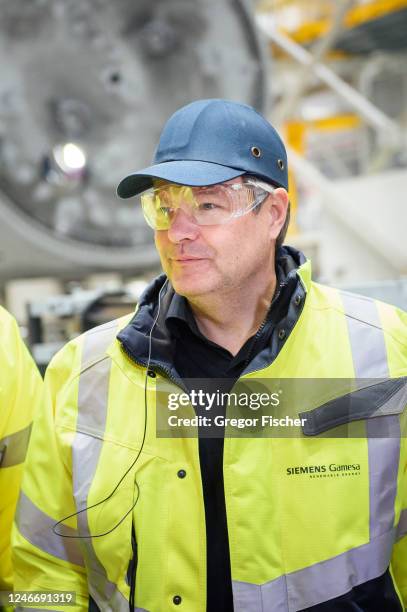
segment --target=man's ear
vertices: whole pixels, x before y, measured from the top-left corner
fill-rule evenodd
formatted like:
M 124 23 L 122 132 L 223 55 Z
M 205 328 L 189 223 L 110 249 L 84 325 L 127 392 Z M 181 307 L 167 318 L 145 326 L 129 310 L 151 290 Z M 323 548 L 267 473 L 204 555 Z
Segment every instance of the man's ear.
M 268 201 L 270 208 L 270 213 L 272 217 L 272 222 L 270 228 L 271 233 L 270 237 L 275 240 L 279 234 L 281 229 L 284 224 L 286 218 L 289 199 L 287 191 L 283 188 L 278 187 L 269 197 L 267 201 Z

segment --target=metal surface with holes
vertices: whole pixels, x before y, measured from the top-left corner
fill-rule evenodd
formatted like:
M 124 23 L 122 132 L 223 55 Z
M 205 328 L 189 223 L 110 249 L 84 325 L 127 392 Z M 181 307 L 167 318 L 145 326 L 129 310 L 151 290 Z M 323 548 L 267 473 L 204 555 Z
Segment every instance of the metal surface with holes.
M 30 0 L 0 0 L 0 70 L 0 217 L 7 217 L 7 229 L 0 230 L 3 234 L 19 233 L 36 246 L 37 251 L 27 264 L 27 273 L 36 268 L 36 259 L 41 252 L 76 263 L 109 267 L 143 265 L 152 254 L 150 233 L 145 227 L 140 210 L 115 196 L 115 187 L 123 176 L 150 163 L 162 127 L 171 112 L 196 98 L 223 97 L 251 104 L 262 109 L 265 96 L 263 53 L 246 0 L 117 0 L 113 3 L 106 0 Z M 83 167 L 65 172 L 55 163 L 60 151 L 68 143 L 74 143 L 87 157 Z M 12 248 L 5 235 L 7 253 L 12 264 Z M 111 257 L 106 257 L 107 246 Z

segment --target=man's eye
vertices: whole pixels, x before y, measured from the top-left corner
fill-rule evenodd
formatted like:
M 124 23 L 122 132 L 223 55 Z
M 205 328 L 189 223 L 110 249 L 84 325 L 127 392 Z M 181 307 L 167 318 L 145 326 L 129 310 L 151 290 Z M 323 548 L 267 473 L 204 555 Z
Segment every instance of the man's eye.
M 159 212 L 164 215 L 167 216 L 171 215 L 170 214 L 172 209 L 169 207 L 164 206 L 160 206 L 159 208 Z
M 207 211 L 213 210 L 220 207 L 218 205 L 212 202 L 203 202 L 199 204 L 199 206 L 200 210 Z

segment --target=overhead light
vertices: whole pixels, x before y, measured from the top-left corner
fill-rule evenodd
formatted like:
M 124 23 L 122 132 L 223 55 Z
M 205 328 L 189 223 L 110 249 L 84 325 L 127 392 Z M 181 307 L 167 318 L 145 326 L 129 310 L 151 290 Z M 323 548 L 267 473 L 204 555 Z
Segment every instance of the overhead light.
M 42 175 L 48 184 L 69 189 L 76 188 L 84 183 L 87 175 L 87 160 L 85 152 L 81 147 L 74 143 L 68 142 L 69 143 L 55 145 L 50 154 L 44 157 L 42 161 Z
M 63 172 L 69 175 L 73 171 L 76 175 L 76 171 L 85 169 L 86 163 L 86 156 L 83 150 L 77 145 L 71 142 L 63 145 L 58 145 L 53 148 L 53 155 L 57 164 Z

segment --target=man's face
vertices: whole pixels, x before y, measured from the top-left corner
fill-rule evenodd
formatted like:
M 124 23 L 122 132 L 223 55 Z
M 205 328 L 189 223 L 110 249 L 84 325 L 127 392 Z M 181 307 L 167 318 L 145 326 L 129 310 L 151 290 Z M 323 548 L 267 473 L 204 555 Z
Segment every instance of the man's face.
M 265 269 L 270 270 L 270 262 L 274 264 L 274 242 L 284 221 L 288 198 L 285 190 L 280 188 L 267 198 L 262 205 L 260 211 L 252 211 L 225 224 L 217 225 L 198 225 L 185 208 L 178 208 L 168 230 L 155 230 L 155 243 L 160 256 L 163 269 L 178 294 L 190 298 L 242 289 L 247 286 L 247 281 L 260 273 Z M 239 177 L 225 184 L 241 183 L 243 178 Z

